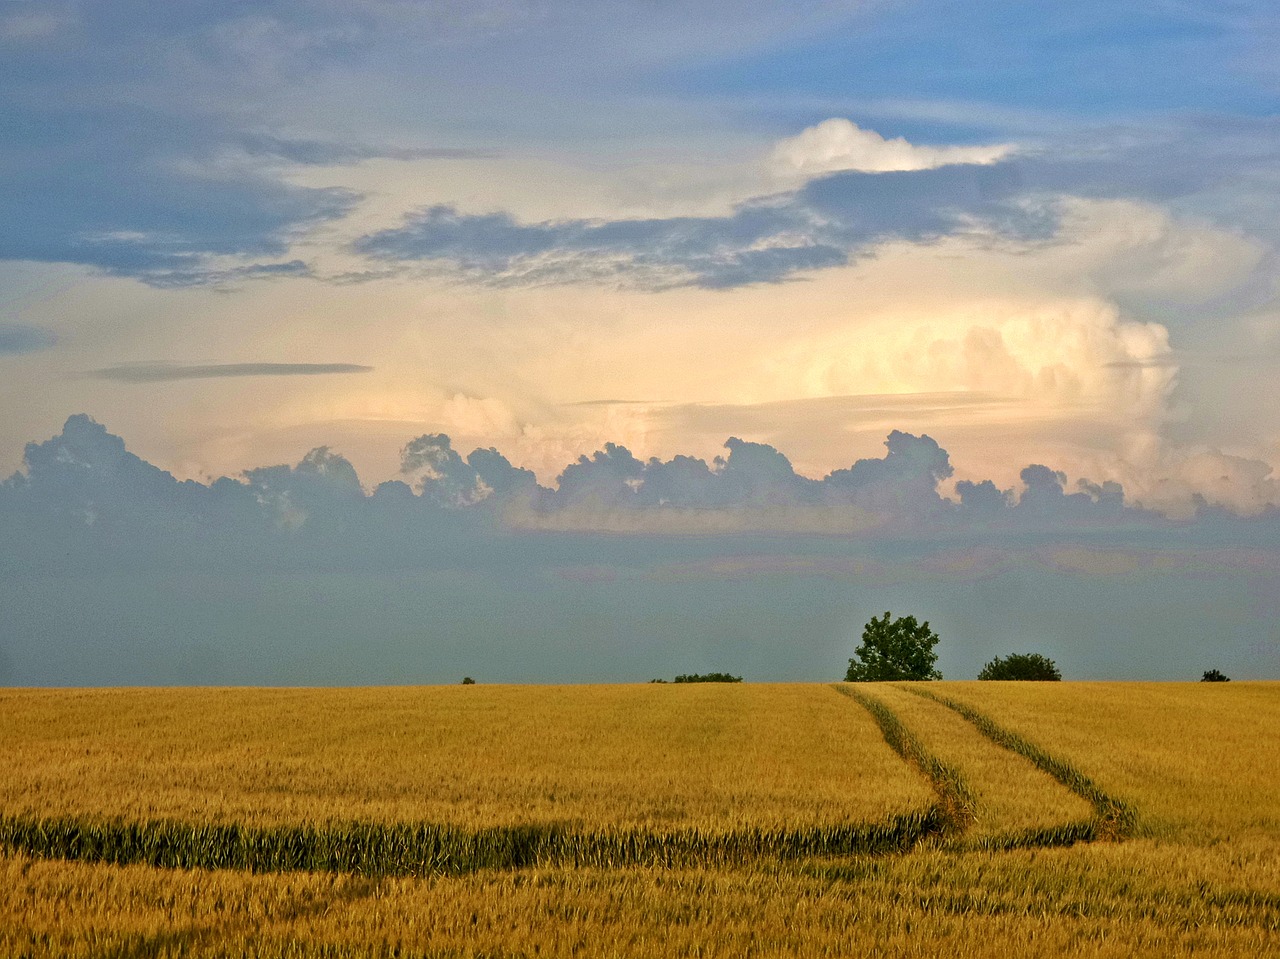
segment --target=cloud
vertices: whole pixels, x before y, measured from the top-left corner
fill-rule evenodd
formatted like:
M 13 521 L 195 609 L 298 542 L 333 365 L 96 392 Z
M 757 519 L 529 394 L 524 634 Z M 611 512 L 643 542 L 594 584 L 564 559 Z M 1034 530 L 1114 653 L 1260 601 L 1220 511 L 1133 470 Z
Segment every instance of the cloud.
M 127 383 L 147 383 L 199 379 L 272 376 L 307 376 L 372 372 L 373 367 L 346 363 L 251 363 L 188 365 L 165 363 L 129 363 L 96 370 L 88 374 L 96 378 Z
M 569 142 L 568 129 L 599 143 L 644 136 L 611 98 L 618 89 L 678 89 L 686 107 L 705 94 L 680 61 L 716 53 L 741 66 L 744 52 L 778 57 L 782 38 L 839 43 L 883 89 L 858 90 L 860 99 L 939 97 L 922 79 L 917 42 L 938 44 L 930 63 L 983 55 L 982 47 L 957 49 L 952 13 L 917 29 L 883 31 L 898 15 L 847 2 L 793 4 L 783 13 L 755 0 L 733 3 L 734 31 L 723 31 L 724 12 L 713 4 L 629 13 L 575 3 L 482 3 L 466 13 L 441 4 L 300 2 L 226 5 L 213 12 L 177 7 L 160 17 L 140 3 L 43 4 L 56 12 L 5 17 L 13 42 L 0 62 L 0 85 L 10 94 L 0 112 L 0 160 L 7 188 L 0 198 L 0 258 L 73 263 L 158 286 L 223 284 L 267 273 L 307 232 L 350 216 L 361 198 L 316 167 L 357 164 L 370 158 L 459 160 L 490 154 L 484 143 Z M 439 243 L 458 223 L 422 223 L 417 244 L 382 236 L 369 255 L 442 266 L 485 281 L 516 283 L 570 282 L 578 278 L 659 288 L 675 285 L 722 287 L 783 280 L 860 256 L 884 237 L 922 242 L 966 227 L 1010 236 L 1010 217 L 944 200 L 925 230 L 917 229 L 921 210 L 907 197 L 900 213 L 905 227 L 825 234 L 817 210 L 753 230 L 740 212 L 717 224 L 535 217 L 474 224 L 485 237 Z M 1019 162 L 1024 186 L 1007 198 L 1013 207 L 1060 194 L 1165 198 L 1221 191 L 1211 206 L 1248 219 L 1251 228 L 1274 231 L 1275 111 L 1242 118 L 1209 109 L 1175 124 L 1070 130 L 1015 151 L 1007 144 L 929 145 L 884 136 L 835 116 L 777 144 L 775 162 L 806 177 L 837 171 L 881 175 Z M 984 15 L 1000 41 L 1022 54 L 1006 65 L 1044 96 L 1066 89 L 1083 47 L 1116 82 L 1110 45 L 1092 39 L 1061 48 L 1058 25 L 1030 25 L 997 9 Z M 1242 91 L 1215 70 L 1178 70 L 1158 44 L 1143 47 L 1145 68 L 1172 72 L 1175 83 L 1138 85 L 1183 108 L 1184 88 Z M 452 101 L 467 124 L 433 125 L 414 104 Z M 946 93 L 999 110 L 1008 91 L 968 89 L 963 83 Z M 773 69 L 759 72 L 769 95 L 792 94 Z M 819 58 L 846 74 L 850 57 L 816 49 Z M 630 241 L 593 228 L 640 223 Z M 1106 100 L 1091 87 L 1073 92 L 1079 106 Z M 505 256 L 500 233 L 528 226 Z M 969 80 L 988 77 L 989 62 L 973 62 Z M 1033 72 L 1048 61 L 1064 74 L 1041 76 Z M 683 230 L 694 230 L 690 249 L 679 246 Z M 334 272 L 350 281 L 364 276 L 359 269 Z M 1022 32 L 1039 44 L 1027 57 Z M 442 209 L 459 210 L 460 189 Z
M 832 118 L 806 129 L 794 136 L 778 141 L 770 155 L 770 164 L 776 173 L 810 176 L 839 171 L 855 171 L 869 173 L 925 170 L 955 164 L 992 164 L 1009 156 L 1015 149 L 1009 144 L 982 146 L 920 146 L 912 144 L 902 137 L 887 139 L 872 130 L 864 129 L 847 119 Z
M 790 156 L 806 180 L 794 189 L 739 200 L 726 215 L 608 218 L 521 219 L 509 210 L 465 210 L 453 203 L 438 203 L 407 214 L 400 225 L 358 237 L 351 250 L 384 264 L 498 286 L 591 283 L 659 290 L 688 286 L 717 289 L 781 282 L 873 255 L 887 242 L 926 244 L 957 236 L 1022 246 L 1053 241 L 1069 247 L 1083 236 L 1110 236 L 1115 255 L 1086 266 L 1092 280 L 1128 303 L 1183 310 L 1241 296 L 1250 283 L 1257 298 L 1270 295 L 1266 237 L 1278 241 L 1271 173 L 1277 161 L 1274 122 L 1266 118 L 1233 124 L 1203 120 L 1146 128 L 1070 131 L 1032 146 L 924 147 L 882 138 L 842 120 L 829 120 L 781 144 L 777 156 Z M 1251 235 L 1241 233 L 1233 222 L 1213 216 L 1215 205 L 1244 215 Z M 800 147 L 831 140 L 831 156 L 813 160 Z
M 217 257 L 263 258 L 283 255 L 298 232 L 317 223 L 346 215 L 356 197 L 343 189 L 298 187 L 253 167 L 220 170 L 209 155 L 216 150 L 217 123 L 183 122 L 157 117 L 139 109 L 96 113 L 11 106 L 0 107 L 0 125 L 42 131 L 39 151 L 11 143 L 0 150 L 5 156 L 7 189 L 0 193 L 0 259 L 76 263 L 161 286 L 181 286 L 306 273 L 302 263 L 225 265 Z
M 1117 369 L 1131 369 L 1135 370 L 1150 369 L 1177 369 L 1182 361 L 1172 355 L 1167 356 L 1109 361 L 1103 364 L 1106 368 Z
M 303 261 L 295 259 L 284 262 L 268 263 L 254 263 L 237 266 L 219 266 L 195 257 L 196 264 L 189 267 L 151 269 L 136 276 L 155 288 L 180 288 L 200 286 L 224 287 L 248 280 L 268 280 L 286 278 L 309 277 L 314 275 L 312 268 Z
M 916 436 L 895 430 L 888 437 L 885 443 L 888 453 L 883 459 L 862 459 L 848 469 L 835 470 L 823 481 L 834 490 L 852 496 L 861 506 L 896 515 L 935 512 L 945 506 L 938 492 L 938 484 L 953 474 L 948 453 L 929 436 Z
M 946 637 L 949 675 L 972 674 L 985 659 L 1032 640 L 1076 675 L 1194 678 L 1203 667 L 1199 638 L 1212 632 L 1214 660 L 1238 675 L 1269 675 L 1275 650 L 1249 651 L 1275 620 L 1274 581 L 1280 565 L 1280 509 L 1246 517 L 1208 505 L 1182 523 L 1131 507 L 1116 484 L 1075 483 L 1045 465 L 1026 468 L 1020 493 L 985 481 L 957 483 L 958 501 L 938 495 L 952 468 L 946 449 L 929 437 L 893 432 L 884 452 L 818 479 L 798 475 L 785 455 L 768 444 L 730 438 L 720 458 L 641 459 L 613 443 L 565 468 L 556 488 L 542 487 L 493 448 L 460 456 L 444 434 L 420 435 L 402 451 L 406 481 L 365 490 L 350 462 L 329 447 L 315 448 L 294 465 L 266 466 L 206 483 L 179 480 L 129 451 L 121 438 L 80 414 L 52 439 L 27 445 L 24 469 L 0 484 L 0 625 L 9 683 L 213 683 L 454 682 L 483 661 L 505 681 L 620 681 L 679 669 L 708 642 L 758 678 L 821 679 L 848 657 L 861 622 L 884 607 L 929 615 Z
M 56 337 L 49 331 L 36 327 L 19 324 L 0 323 L 0 355 L 15 355 L 41 351 L 51 348 L 56 342 Z
M 495 151 L 471 148 L 422 146 L 418 147 L 379 146 L 339 141 L 280 137 L 272 134 L 247 132 L 235 136 L 233 142 L 250 155 L 273 158 L 290 163 L 328 166 L 349 164 L 369 159 L 416 160 L 457 160 L 490 158 L 496 155 Z
M 1183 511 L 1185 502 L 1190 499 L 1203 508 L 1213 504 L 1244 516 L 1263 514 L 1280 504 L 1280 477 L 1270 464 L 1258 459 L 1227 454 L 1217 450 L 1202 450 L 1172 463 L 1166 476 L 1150 493 L 1150 498 L 1179 512 Z
M 467 215 L 450 206 L 436 206 L 407 217 L 403 226 L 359 238 L 354 251 L 386 261 L 438 263 L 477 281 L 513 285 L 594 281 L 624 282 L 655 289 L 687 285 L 718 287 L 784 279 L 796 271 L 845 263 L 846 253 L 803 234 L 807 225 L 790 210 L 763 206 L 740 211 L 731 218 L 683 218 L 607 221 L 572 220 L 522 224 L 506 213 Z
M 1148 204 L 1164 212 L 1132 206 L 1121 211 L 1130 233 L 1117 236 L 1136 242 L 1133 256 L 1120 256 L 1109 265 L 1138 287 L 1150 282 L 1174 288 L 1214 282 L 1225 234 L 1214 240 L 1206 231 L 1188 231 L 1188 223 L 1211 226 L 1234 236 L 1235 245 L 1263 241 L 1273 249 L 1280 241 L 1280 207 L 1275 186 L 1275 171 L 1280 163 L 1280 119 L 1268 110 L 1265 115 L 1247 116 L 1213 113 L 1181 117 L 1175 121 L 1074 130 L 1045 139 L 1035 152 L 1013 157 L 1027 188 L 1047 195 Z M 1169 247 L 1183 247 L 1216 262 L 1200 275 L 1182 265 L 1170 275 L 1168 255 L 1178 267 L 1179 251 Z M 1170 213 L 1177 218 L 1177 230 L 1168 230 Z
M 1072 529 L 1111 524 L 1122 516 L 1133 522 L 1159 525 L 1159 516 L 1127 506 L 1119 484 L 1079 482 L 1075 493 L 1064 492 L 1065 476 L 1041 465 L 1023 470 L 1024 491 L 998 490 L 989 482 L 960 484 L 959 501 L 943 498 L 939 485 L 954 472 L 947 452 L 931 437 L 892 431 L 883 457 L 861 459 L 818 480 L 800 475 L 783 453 L 769 444 L 730 437 L 724 454 L 709 461 L 687 455 L 641 460 L 624 447 L 611 443 L 565 467 L 554 488 L 541 487 L 532 472 L 515 466 L 496 449 L 476 449 L 463 458 L 445 434 L 425 434 L 407 443 L 401 454 L 401 473 L 409 482 L 389 482 L 366 494 L 350 461 L 326 447 L 315 448 L 295 466 L 279 465 L 247 470 L 239 480 L 224 478 L 208 484 L 178 480 L 126 450 L 123 440 L 83 414 L 69 418 L 60 436 L 26 446 L 25 469 L 0 486 L 0 505 L 37 527 L 118 533 L 145 539 L 174 524 L 175 536 L 161 535 L 135 555 L 189 548 L 199 555 L 207 547 L 179 540 L 202 524 L 234 535 L 220 544 L 230 552 L 293 549 L 286 539 L 269 548 L 263 544 L 282 530 L 323 536 L 340 532 L 354 550 L 377 549 L 377 538 L 386 533 L 376 520 L 390 510 L 400 516 L 400 536 L 418 529 L 429 538 L 442 524 L 456 530 L 497 523 L 510 529 L 628 529 L 634 532 L 689 533 L 755 529 L 840 535 L 855 532 L 887 537 L 996 528 L 993 521 L 1028 530 Z M 326 547 L 340 552 L 347 547 L 334 540 Z
M 15 43 L 39 42 L 52 37 L 73 22 L 73 18 L 61 13 L 41 11 L 33 12 L 24 11 L 0 16 L 0 41 Z
M 530 495 L 539 490 L 535 476 L 531 471 L 515 467 L 495 449 L 475 450 L 464 460 L 452 447 L 450 438 L 443 434 L 425 434 L 408 443 L 401 452 L 401 474 L 410 477 L 417 477 L 417 488 L 421 494 L 437 504 L 448 508 L 460 508 L 477 505 L 493 496 L 496 501 L 519 495 Z
M 955 234 L 981 234 L 1024 239 L 1050 236 L 1056 220 L 1052 211 L 1020 201 L 1020 180 L 1011 167 L 967 165 L 937 169 L 873 174 L 846 171 L 808 182 L 801 190 L 743 202 L 728 216 L 609 220 L 572 219 L 523 224 L 507 213 L 466 214 L 451 206 L 437 205 L 407 216 L 401 226 L 362 236 L 353 245 L 353 251 L 385 262 L 437 264 L 475 281 L 505 285 L 609 281 L 653 289 L 692 286 L 715 289 L 784 281 L 804 272 L 844 265 L 851 257 L 870 254 L 876 245 L 895 240 L 927 242 Z
M 726 37 L 719 10 L 620 13 L 571 4 L 484 2 L 462 10 L 448 4 L 294 2 L 237 4 L 199 11 L 180 4 L 159 15 L 148 5 L 127 0 L 117 3 L 45 3 L 37 10 L 0 11 L 1 128 L 0 259 L 73 264 L 163 287 L 220 284 L 269 275 L 265 260 L 285 256 L 303 233 L 351 214 L 360 197 L 332 180 L 305 185 L 297 167 L 353 165 L 369 159 L 461 161 L 494 153 L 465 141 L 514 142 L 526 111 L 558 108 L 561 127 L 581 122 L 580 106 L 566 103 L 566 77 L 586 98 L 584 77 L 668 62 L 678 49 L 688 56 L 774 40 L 839 15 L 825 2 L 782 14 L 755 0 L 735 4 L 738 29 Z M 470 126 L 422 114 L 422 102 L 453 102 Z
M 1041 517 L 1057 519 L 1092 516 L 1098 517 L 1110 515 L 1118 520 L 1125 512 L 1123 488 L 1117 483 L 1094 484 L 1084 479 L 1078 483 L 1079 491 L 1068 494 L 1065 490 L 1066 474 L 1038 464 L 1026 467 L 1019 475 L 1025 487 L 1016 507 L 1018 511 Z
M 0 19 L 0 36 L 23 32 L 26 42 L 8 45 L 0 61 L 0 86 L 7 92 L 0 110 L 0 127 L 6 131 L 0 157 L 6 189 L 0 192 L 0 259 L 76 264 L 158 286 L 217 284 L 298 271 L 296 265 L 260 262 L 284 255 L 301 231 L 347 214 L 357 197 L 338 186 L 302 186 L 288 180 L 281 163 L 316 162 L 325 148 L 302 138 L 278 137 L 273 145 L 246 129 L 246 104 L 280 78 L 253 77 L 250 63 L 228 63 L 224 32 L 229 24 L 297 19 L 293 29 L 284 29 L 274 61 L 281 68 L 285 50 L 295 51 L 306 31 L 301 11 L 220 11 L 197 15 L 176 8 L 159 17 L 139 3 L 68 4 L 50 14 L 18 14 Z M 309 50 L 294 61 L 295 66 L 323 49 L 314 43 L 301 43 Z M 338 52 L 331 38 L 327 55 Z

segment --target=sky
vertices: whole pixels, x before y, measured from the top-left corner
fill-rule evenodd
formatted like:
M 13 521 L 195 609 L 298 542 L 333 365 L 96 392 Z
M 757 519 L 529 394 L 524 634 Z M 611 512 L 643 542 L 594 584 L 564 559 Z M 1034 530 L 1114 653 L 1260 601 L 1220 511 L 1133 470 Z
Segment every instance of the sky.
M 964 679 L 995 654 L 1045 652 L 1069 678 L 1193 679 L 1210 667 L 1240 678 L 1280 677 L 1280 270 L 1280 14 L 1265 0 L 1091 0 L 1052 8 L 1019 0 L 883 0 L 689 3 L 514 0 L 241 0 L 223 4 L 0 0 L 0 479 L 0 684 L 309 683 L 632 681 L 718 669 L 760 680 L 840 678 L 865 621 L 889 608 L 935 623 L 943 674 Z

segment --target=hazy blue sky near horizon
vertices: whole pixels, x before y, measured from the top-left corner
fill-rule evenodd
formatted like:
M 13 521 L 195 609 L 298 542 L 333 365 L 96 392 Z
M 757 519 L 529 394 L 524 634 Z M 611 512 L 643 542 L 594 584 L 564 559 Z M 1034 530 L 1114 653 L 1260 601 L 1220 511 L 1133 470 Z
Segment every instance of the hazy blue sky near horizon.
M 226 4 L 0 0 L 0 477 L 0 652 L 0 682 L 447 682 L 457 671 L 512 680 L 609 680 L 717 668 L 777 679 L 839 676 L 863 621 L 892 607 L 944 626 L 943 672 L 972 675 L 989 655 L 1040 648 L 1078 677 L 1180 678 L 1214 666 L 1239 675 L 1280 676 L 1280 402 L 1280 11 L 1264 0 L 1032 3 L 1004 0 L 650 3 L 255 0 Z

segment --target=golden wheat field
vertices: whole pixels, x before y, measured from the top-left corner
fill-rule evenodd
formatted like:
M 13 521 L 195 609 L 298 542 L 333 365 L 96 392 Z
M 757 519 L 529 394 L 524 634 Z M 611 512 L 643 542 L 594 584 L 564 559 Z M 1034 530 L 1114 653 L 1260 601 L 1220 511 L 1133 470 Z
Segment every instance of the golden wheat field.
M 429 688 L 15 691 L 0 694 L 0 712 L 9 734 L 0 748 L 0 810 L 12 814 L 111 816 L 267 824 L 344 820 L 427 821 L 470 827 L 556 822 L 608 826 L 814 826 L 871 820 L 927 805 L 931 792 L 882 742 L 870 717 L 829 693 L 815 696 L 813 686 L 746 685 L 729 692 L 712 684 L 644 686 L 458 686 Z
M 925 683 L 921 684 L 511 687 L 331 690 L 0 691 L 0 955 L 43 956 L 1060 956 L 1266 956 L 1280 949 L 1280 684 Z

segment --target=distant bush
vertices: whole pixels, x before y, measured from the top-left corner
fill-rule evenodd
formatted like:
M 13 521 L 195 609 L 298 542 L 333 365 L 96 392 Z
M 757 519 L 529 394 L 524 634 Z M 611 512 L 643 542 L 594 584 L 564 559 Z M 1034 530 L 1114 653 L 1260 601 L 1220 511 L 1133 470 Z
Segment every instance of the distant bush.
M 718 672 L 703 674 L 687 674 L 677 675 L 674 680 L 675 683 L 740 683 L 744 680 L 739 676 L 735 677 L 727 673 Z
M 1202 676 L 1202 682 L 1230 682 L 1229 678 L 1221 672 L 1215 668 L 1204 672 Z
M 471 685 L 477 683 L 471 676 L 467 676 L 462 679 L 461 684 L 466 685 Z
M 985 665 L 977 677 L 980 680 L 1060 681 L 1063 677 L 1053 661 L 1039 654 L 1011 654 L 1005 658 L 996 657 Z

